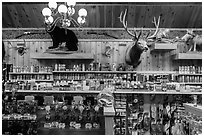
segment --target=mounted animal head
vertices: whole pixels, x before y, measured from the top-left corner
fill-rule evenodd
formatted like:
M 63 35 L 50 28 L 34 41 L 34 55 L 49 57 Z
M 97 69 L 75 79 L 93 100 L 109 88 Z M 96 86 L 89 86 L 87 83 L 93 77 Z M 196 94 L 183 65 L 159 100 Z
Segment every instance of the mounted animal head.
M 25 54 L 27 49 L 28 49 L 26 46 L 26 44 L 25 39 L 23 43 L 17 43 L 16 49 L 17 49 L 19 55 L 21 56 Z
M 120 22 L 122 23 L 125 30 L 133 39 L 133 44 L 128 46 L 125 53 L 125 60 L 126 64 L 131 65 L 135 68 L 141 63 L 140 57 L 143 52 L 148 50 L 148 46 L 150 46 L 147 44 L 147 40 L 152 39 L 156 36 L 158 32 L 159 22 L 160 21 L 158 21 L 157 25 L 155 20 L 156 29 L 157 28 L 155 32 L 152 36 L 149 36 L 149 32 L 145 39 L 140 39 L 140 37 L 142 33 L 142 31 L 141 30 L 137 36 L 137 33 L 135 29 L 133 34 L 128 30 L 127 25 L 126 17 L 127 13 L 127 8 L 124 13 L 124 16 L 123 14 L 122 16 L 123 12 L 121 12 L 120 17 Z

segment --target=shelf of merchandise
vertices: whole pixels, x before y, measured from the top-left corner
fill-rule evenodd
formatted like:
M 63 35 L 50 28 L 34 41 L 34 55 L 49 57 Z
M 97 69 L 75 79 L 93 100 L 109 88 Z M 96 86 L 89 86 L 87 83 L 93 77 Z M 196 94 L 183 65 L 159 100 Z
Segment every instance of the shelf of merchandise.
M 179 76 L 202 76 L 202 74 L 198 73 L 194 74 L 190 73 L 188 74 L 184 73 L 186 74 L 182 73 L 178 73 Z
M 99 74 L 104 74 L 102 73 L 107 74 L 126 74 L 130 73 L 135 74 L 135 73 L 140 74 L 156 74 L 160 75 L 158 74 L 165 75 L 171 74 L 175 74 L 178 72 L 172 71 L 53 71 L 53 73 L 84 73 Z
M 180 82 L 180 84 L 191 85 L 202 85 L 202 82 Z
M 9 72 L 10 75 L 42 75 L 40 74 L 45 75 L 46 74 L 47 75 L 51 75 L 54 73 L 50 72 Z
M 139 90 L 135 89 L 133 90 L 132 90 L 128 89 L 130 90 L 124 89 L 125 90 L 121 89 L 117 89 L 117 90 L 113 92 L 117 94 L 126 94 L 124 93 L 129 94 L 202 94 L 202 92 L 194 92 L 186 90 L 180 91 L 172 90 L 164 92 L 165 91 L 154 91 L 144 90 L 146 89 L 142 90 L 141 89 Z
M 164 92 L 162 91 L 156 91 L 140 90 L 142 89 L 138 90 L 122 89 L 118 89 L 112 93 L 117 94 L 202 94 L 202 92 L 192 92 L 191 90 L 191 92 L 187 90 L 185 90 L 178 92 L 174 90 Z M 91 91 L 87 90 L 83 91 L 79 90 L 75 91 L 64 91 L 48 90 L 19 90 L 16 92 L 21 93 L 80 93 L 78 94 L 83 93 L 87 93 L 94 94 L 92 93 L 96 94 L 101 92 L 102 91 L 93 90 Z M 8 90 L 7 90 L 4 92 L 12 92 Z
M 202 105 L 201 107 L 200 105 L 194 106 L 194 104 L 188 103 L 183 103 L 184 107 L 185 107 L 185 111 L 188 112 L 192 113 L 198 116 L 202 116 Z
M 99 91 L 90 91 L 92 90 L 88 91 L 79 91 L 81 90 L 74 91 L 63 91 L 49 90 L 18 90 L 17 93 L 71 93 L 69 94 L 74 93 L 79 93 L 80 94 L 87 93 L 94 94 L 92 93 L 97 94 L 101 92 Z M 8 92 L 8 93 L 12 91 L 7 90 L 4 92 Z
M 38 80 L 32 79 L 34 80 L 18 80 L 20 79 L 16 80 L 16 81 L 21 82 L 53 82 L 53 80 Z M 12 80 L 11 79 L 11 81 L 12 81 Z M 14 81 L 15 81 L 15 80 L 14 79 Z

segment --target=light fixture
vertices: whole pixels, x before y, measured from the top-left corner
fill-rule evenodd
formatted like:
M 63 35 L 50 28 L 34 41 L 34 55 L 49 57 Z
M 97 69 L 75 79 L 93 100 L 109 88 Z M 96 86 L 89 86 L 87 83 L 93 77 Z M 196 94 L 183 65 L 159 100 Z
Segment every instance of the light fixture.
M 63 4 L 57 5 L 57 2 L 53 2 L 53 1 L 48 3 L 48 7 L 45 7 L 42 11 L 42 13 L 45 18 L 45 23 L 48 24 L 52 24 L 54 21 L 54 17 L 55 17 L 59 16 L 61 25 L 64 28 L 69 28 L 72 22 L 75 27 L 81 27 L 86 21 L 87 12 L 86 9 L 83 8 L 78 11 L 79 18 L 78 16 L 77 21 L 72 17 L 75 13 L 75 11 L 74 6 L 76 5 L 76 1 L 75 0 L 71 0 L 71 1 L 66 2 Z

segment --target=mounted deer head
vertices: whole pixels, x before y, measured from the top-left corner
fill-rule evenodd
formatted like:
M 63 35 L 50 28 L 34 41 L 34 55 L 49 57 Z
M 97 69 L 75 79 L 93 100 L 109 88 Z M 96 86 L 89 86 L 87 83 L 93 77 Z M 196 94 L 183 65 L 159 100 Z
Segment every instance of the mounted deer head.
M 133 39 L 134 43 L 128 46 L 125 53 L 125 60 L 126 64 L 131 65 L 135 68 L 141 63 L 140 57 L 143 52 L 143 51 L 147 51 L 148 49 L 147 43 L 146 41 L 141 39 L 140 41 L 141 32 L 142 34 L 141 30 L 137 36 L 137 34 L 135 30 L 134 29 L 134 34 L 129 31 L 127 27 L 127 22 L 126 20 L 127 8 L 124 13 L 123 18 L 122 16 L 123 12 L 121 12 L 120 17 L 120 22 L 122 23 L 125 30 Z

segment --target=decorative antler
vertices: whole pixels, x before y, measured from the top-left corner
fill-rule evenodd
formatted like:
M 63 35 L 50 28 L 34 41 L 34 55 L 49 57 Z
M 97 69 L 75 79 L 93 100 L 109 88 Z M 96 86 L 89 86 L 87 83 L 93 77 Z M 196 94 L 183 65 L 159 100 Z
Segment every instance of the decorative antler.
M 156 20 L 155 16 L 152 22 L 152 24 L 153 22 L 156 28 L 156 32 L 155 30 L 154 34 L 146 38 L 149 39 L 154 39 L 157 35 L 157 34 L 159 31 L 159 25 L 160 21 L 160 17 L 159 15 L 157 23 Z
M 136 36 L 136 32 L 134 32 L 135 34 L 132 33 L 128 30 L 127 25 L 127 21 L 124 19 L 126 19 L 127 9 L 126 9 L 124 14 L 122 18 L 123 10 L 120 14 L 120 15 L 119 19 L 120 17 L 120 21 L 123 25 L 123 26 L 129 35 L 137 39 L 138 41 L 138 37 Z

